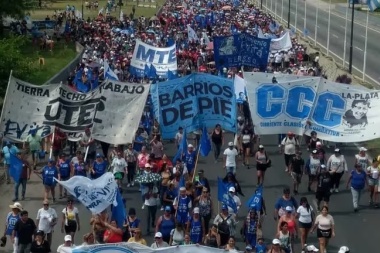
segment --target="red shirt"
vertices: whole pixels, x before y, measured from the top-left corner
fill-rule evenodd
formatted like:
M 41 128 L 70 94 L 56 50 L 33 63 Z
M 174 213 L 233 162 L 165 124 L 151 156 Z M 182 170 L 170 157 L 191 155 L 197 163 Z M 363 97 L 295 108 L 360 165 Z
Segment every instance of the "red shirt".
M 122 235 L 120 234 L 115 233 L 108 229 L 104 232 L 104 238 L 108 237 L 107 243 L 117 243 L 122 242 Z

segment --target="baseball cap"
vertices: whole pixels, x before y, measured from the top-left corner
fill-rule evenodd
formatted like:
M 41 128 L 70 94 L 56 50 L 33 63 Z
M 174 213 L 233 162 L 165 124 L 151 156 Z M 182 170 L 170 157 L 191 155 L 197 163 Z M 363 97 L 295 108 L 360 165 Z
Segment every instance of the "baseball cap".
M 97 153 L 96 156 L 98 158 L 102 157 L 100 153 Z
M 189 148 L 193 148 L 194 146 L 192 144 L 188 144 L 187 148 L 188 147 Z
M 43 236 L 45 235 L 43 234 L 45 234 L 43 230 L 37 230 L 36 235 Z
M 199 214 L 200 213 L 200 209 L 197 207 L 195 207 L 193 211 L 194 214 Z
M 161 232 L 157 232 L 156 234 L 155 232 L 155 238 L 162 238 L 162 233 Z
M 72 239 L 71 235 L 66 235 L 64 238 L 64 240 L 65 242 L 70 241 L 72 241 Z
M 184 187 L 180 187 L 179 190 L 182 191 L 186 191 L 186 188 Z
M 321 169 L 326 169 L 326 165 L 322 164 L 320 166 Z
M 278 244 L 282 244 L 281 243 L 279 239 L 273 239 L 272 244 L 276 244 L 274 245 Z
M 316 141 L 316 146 L 321 146 L 322 144 L 322 143 L 318 141 L 317 143 Z
M 339 249 L 338 253 L 349 253 L 350 251 L 348 247 L 347 246 L 343 246 Z
M 362 151 L 366 152 L 368 150 L 364 147 L 360 147 L 359 150 L 360 151 Z
M 340 152 L 340 149 L 339 148 L 335 148 L 334 152 Z
M 263 149 L 265 147 L 263 145 L 259 145 L 259 149 Z
M 313 150 L 312 153 L 313 154 L 317 154 L 318 151 L 317 150 Z
M 227 210 L 228 209 L 227 205 L 223 204 L 221 208 L 223 210 Z
M 165 209 L 165 211 L 171 211 L 171 207 L 170 206 L 166 206 Z
M 47 160 L 49 161 L 47 162 L 51 162 L 50 163 L 55 161 L 51 158 Z
M 294 209 L 290 206 L 288 206 L 284 209 L 288 212 L 292 212 L 293 210 Z
M 235 187 L 230 187 L 229 190 L 229 192 L 235 192 Z
M 229 142 L 228 145 L 229 147 L 234 146 L 233 142 Z
M 309 245 L 306 247 L 306 251 L 319 252 L 319 248 L 318 250 L 314 245 Z

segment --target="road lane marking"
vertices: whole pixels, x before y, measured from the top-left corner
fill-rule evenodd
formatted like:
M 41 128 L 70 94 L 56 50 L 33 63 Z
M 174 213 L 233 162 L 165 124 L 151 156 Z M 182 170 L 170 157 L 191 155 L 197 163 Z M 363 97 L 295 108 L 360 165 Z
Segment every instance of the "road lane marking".
M 366 36 L 365 35 L 361 35 L 361 37 L 366 38 Z
M 333 37 L 338 38 L 339 38 L 337 35 L 333 34 L 332 35 Z
M 364 50 L 356 46 L 355 47 L 356 49 L 362 51 Z
M 346 27 L 344 26 L 340 26 L 341 28 L 346 29 Z

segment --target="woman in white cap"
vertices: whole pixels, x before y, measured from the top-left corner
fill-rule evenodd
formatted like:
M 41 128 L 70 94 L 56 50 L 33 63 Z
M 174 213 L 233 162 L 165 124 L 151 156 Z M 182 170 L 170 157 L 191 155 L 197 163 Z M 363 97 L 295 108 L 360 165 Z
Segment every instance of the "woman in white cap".
M 309 178 L 308 183 L 308 192 L 310 192 L 313 190 L 315 193 L 315 186 L 317 182 L 317 176 L 320 170 L 321 162 L 318 155 L 318 151 L 316 149 L 312 151 L 310 156 L 308 160 L 306 162 L 305 166 L 306 174 L 307 172 Z
M 57 249 L 57 253 L 65 253 L 72 252 L 72 248 L 76 247 L 75 246 L 72 242 L 72 238 L 71 235 L 65 235 L 64 240 L 64 244 L 60 245 Z
M 236 204 L 237 211 L 239 210 L 242 204 L 240 199 L 237 195 L 235 187 L 229 187 L 229 191 L 228 189 L 230 195 L 231 195 L 233 199 Z M 229 213 L 234 213 L 236 212 L 232 209 L 234 208 L 229 207 L 228 208 Z M 236 213 L 237 215 L 237 212 Z
M 23 209 L 21 204 L 18 202 L 13 203 L 15 204 L 9 205 L 9 209 L 10 207 L 12 211 L 7 214 L 5 226 L 4 236 L 9 236 L 10 239 L 16 223 L 20 218 L 20 213 Z M 13 246 L 13 253 L 17 253 L 18 247 L 17 237 Z
M 376 201 L 378 193 L 379 177 L 380 172 L 379 167 L 379 162 L 377 159 L 373 159 L 372 163 L 367 169 L 366 167 L 366 171 L 368 178 L 368 183 L 370 195 L 370 205 L 373 205 L 375 199 Z M 375 204 L 376 208 L 378 205 L 379 204 Z
M 268 168 L 268 162 L 270 161 L 268 156 L 265 150 L 263 145 L 259 145 L 258 151 L 257 151 L 255 155 L 257 174 L 257 183 L 258 185 L 262 185 L 264 181 L 266 169 Z
M 362 166 L 362 170 L 365 171 L 368 167 L 370 165 L 370 161 L 368 156 L 366 152 L 368 150 L 364 147 L 360 147 L 359 149 L 359 153 L 355 155 L 355 164 L 360 164 Z
M 268 253 L 286 253 L 281 247 L 281 241 L 278 239 L 273 239 L 272 244 L 272 245 L 268 251 Z
M 204 220 L 203 219 L 200 215 L 200 209 L 196 206 L 193 210 L 193 215 L 189 219 L 187 223 L 187 233 L 189 233 L 191 242 L 197 244 L 201 244 L 204 240 L 206 231 L 205 228 Z
M 339 187 L 341 179 L 344 173 L 348 171 L 348 167 L 344 155 L 342 155 L 339 148 L 335 148 L 333 156 L 332 154 L 328 160 L 327 165 L 328 170 L 332 172 L 331 174 L 332 176 L 332 185 L 331 192 L 339 192 Z

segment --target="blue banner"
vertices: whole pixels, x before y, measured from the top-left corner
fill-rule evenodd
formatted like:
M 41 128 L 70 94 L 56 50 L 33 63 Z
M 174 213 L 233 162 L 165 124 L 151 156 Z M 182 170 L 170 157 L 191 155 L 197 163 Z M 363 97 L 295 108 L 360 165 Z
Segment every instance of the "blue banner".
M 233 82 L 231 79 L 227 79 L 207 74 L 195 73 L 184 77 L 169 81 L 151 85 L 151 94 L 155 112 L 155 115 L 159 122 L 162 130 L 162 138 L 167 139 L 174 138 L 180 126 L 186 129 L 188 133 L 197 130 L 202 129 L 203 126 L 208 127 L 215 127 L 216 124 L 220 124 L 227 131 L 236 132 L 236 101 Z
M 215 61 L 216 65 L 219 69 L 225 67 L 232 67 L 249 66 L 264 69 L 267 65 L 270 48 L 270 39 L 263 38 L 259 38 L 248 34 L 235 34 L 237 35 L 227 36 L 214 37 L 214 53 Z

